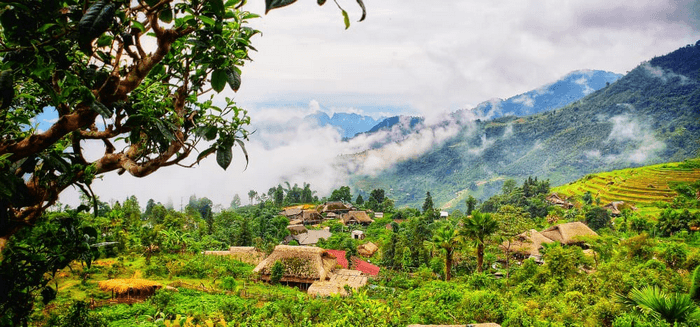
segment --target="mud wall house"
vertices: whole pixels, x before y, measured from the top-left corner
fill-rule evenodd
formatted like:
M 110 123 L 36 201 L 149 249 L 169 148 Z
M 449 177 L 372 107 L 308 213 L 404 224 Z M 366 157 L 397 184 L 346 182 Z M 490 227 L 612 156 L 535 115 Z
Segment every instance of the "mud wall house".
M 313 283 L 320 280 L 324 281 L 329 279 L 331 273 L 335 268 L 337 264 L 336 258 L 322 248 L 306 246 L 296 246 L 278 245 L 270 255 L 256 266 L 253 272 L 260 274 L 260 279 L 269 282 L 273 265 L 278 261 L 281 262 L 284 268 L 284 272 L 280 282 L 296 285 L 303 289 L 307 289 Z
M 351 211 L 341 216 L 341 222 L 345 225 L 356 224 L 370 225 L 373 221 L 368 215 L 365 211 Z
M 553 226 L 541 232 L 542 235 L 549 239 L 568 245 L 578 244 L 581 245 L 585 242 L 581 241 L 581 237 L 590 236 L 598 236 L 598 234 L 582 222 L 571 222 Z
M 359 230 L 353 230 L 351 233 L 351 237 L 354 239 L 361 240 L 365 239 L 365 234 L 363 231 Z

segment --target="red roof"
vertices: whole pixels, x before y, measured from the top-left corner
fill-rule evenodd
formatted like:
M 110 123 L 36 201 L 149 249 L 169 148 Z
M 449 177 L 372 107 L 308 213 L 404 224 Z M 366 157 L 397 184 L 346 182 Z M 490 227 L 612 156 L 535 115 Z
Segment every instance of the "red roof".
M 379 274 L 380 268 L 380 267 L 374 265 L 362 260 L 358 258 L 353 258 L 354 268 L 354 269 L 370 275 L 375 276 Z
M 336 257 L 338 264 L 342 266 L 343 268 L 347 269 L 348 267 L 348 262 L 345 256 L 346 255 L 346 251 L 338 250 L 325 250 L 329 253 Z
M 352 260 L 354 264 L 354 269 L 362 272 L 369 275 L 376 276 L 380 272 L 380 267 L 374 265 L 367 262 L 356 257 L 353 257 Z M 345 256 L 347 251 L 339 250 L 325 250 L 329 253 L 336 257 L 337 263 L 347 270 L 348 267 L 348 262 Z

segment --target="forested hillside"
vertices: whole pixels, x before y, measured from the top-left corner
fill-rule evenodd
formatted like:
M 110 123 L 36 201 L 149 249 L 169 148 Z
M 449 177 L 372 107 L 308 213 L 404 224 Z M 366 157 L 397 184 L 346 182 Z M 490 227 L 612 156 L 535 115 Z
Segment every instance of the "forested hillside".
M 697 156 L 700 138 L 700 80 L 698 74 L 700 63 L 696 58 L 700 55 L 700 45 L 689 45 L 674 52 L 641 64 L 618 81 L 580 100 L 562 108 L 525 117 L 503 117 L 488 121 L 467 121 L 468 110 L 455 112 L 451 118 L 461 126 L 460 134 L 419 157 L 401 162 L 375 177 L 357 176 L 354 180 L 354 188 L 364 190 L 380 187 L 390 190 L 398 205 L 418 206 L 425 191 L 431 191 L 438 205 L 460 203 L 464 201 L 448 201 L 472 195 L 483 200 L 499 191 L 503 180 L 510 178 L 521 180 L 530 175 L 550 180 L 553 186 L 572 181 L 589 173 L 685 159 Z

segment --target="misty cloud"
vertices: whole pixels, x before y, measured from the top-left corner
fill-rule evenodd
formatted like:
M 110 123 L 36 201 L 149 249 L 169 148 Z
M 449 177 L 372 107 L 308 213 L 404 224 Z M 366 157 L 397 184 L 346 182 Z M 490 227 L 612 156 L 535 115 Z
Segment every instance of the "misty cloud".
M 527 107 L 533 107 L 534 105 L 534 99 L 532 99 L 529 95 L 525 94 L 523 94 L 513 99 L 513 102 L 522 104 Z
M 626 114 L 611 117 L 609 121 L 613 124 L 612 129 L 607 138 L 606 142 L 630 143 L 633 148 L 620 155 L 609 158 L 612 160 L 622 160 L 634 163 L 643 163 L 651 156 L 653 156 L 656 152 L 665 148 L 665 144 L 654 137 L 652 131 L 645 125 L 639 123 L 636 119 Z
M 652 66 L 649 62 L 645 62 L 640 66 L 645 69 L 643 70 L 651 76 L 658 78 L 664 83 L 666 83 L 670 80 L 679 80 L 681 84 L 685 84 L 691 82 L 689 78 L 683 75 L 677 74 L 673 72 L 664 70 L 663 68 L 659 67 Z

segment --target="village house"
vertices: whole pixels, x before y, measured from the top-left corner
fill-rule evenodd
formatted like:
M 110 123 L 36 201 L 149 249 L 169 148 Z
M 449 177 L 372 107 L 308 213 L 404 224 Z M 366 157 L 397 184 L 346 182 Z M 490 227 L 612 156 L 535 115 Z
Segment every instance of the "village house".
M 256 266 L 253 272 L 260 274 L 260 279 L 266 281 L 270 281 L 272 267 L 277 261 L 281 262 L 284 267 L 284 273 L 280 281 L 281 282 L 298 286 L 303 289 L 307 289 L 312 284 L 317 281 L 324 281 L 329 279 L 331 273 L 335 268 L 337 264 L 336 258 L 325 250 L 321 248 L 308 246 L 296 246 L 278 245 L 270 255 Z
M 341 221 L 344 225 L 355 224 L 362 224 L 367 225 L 373 222 L 373 221 L 368 215 L 365 211 L 351 211 L 341 216 Z

